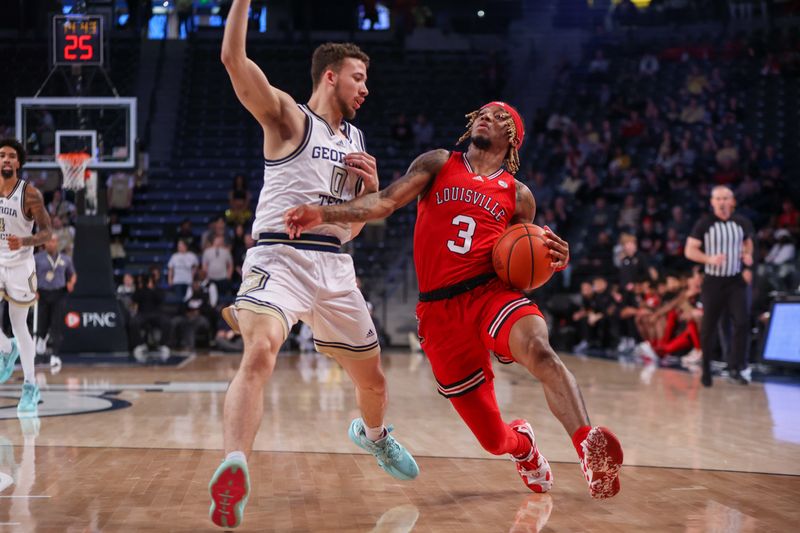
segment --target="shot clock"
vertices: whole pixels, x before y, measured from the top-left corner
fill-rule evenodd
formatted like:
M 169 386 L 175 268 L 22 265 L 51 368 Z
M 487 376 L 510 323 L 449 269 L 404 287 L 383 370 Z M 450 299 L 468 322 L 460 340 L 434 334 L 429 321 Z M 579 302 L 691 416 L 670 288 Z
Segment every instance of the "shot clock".
M 102 66 L 104 59 L 104 16 L 87 14 L 85 15 L 55 15 L 52 19 L 52 54 L 53 66 L 66 66 L 81 65 Z

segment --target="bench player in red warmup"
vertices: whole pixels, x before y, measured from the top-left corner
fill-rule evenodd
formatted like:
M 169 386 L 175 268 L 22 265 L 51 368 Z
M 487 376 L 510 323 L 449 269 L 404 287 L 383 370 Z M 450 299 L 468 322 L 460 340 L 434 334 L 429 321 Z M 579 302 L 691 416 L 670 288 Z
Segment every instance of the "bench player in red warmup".
M 421 345 L 430 361 L 440 394 L 447 398 L 487 451 L 495 455 L 510 454 L 524 483 L 535 492 L 547 492 L 554 482 L 549 464 L 537 448 L 532 427 L 525 419 L 504 423 L 495 398 L 490 353 L 502 363 L 518 362 L 542 383 L 549 407 L 570 435 L 593 498 L 609 498 L 620 492 L 619 473 L 623 458 L 621 444 L 609 429 L 591 425 L 577 382 L 549 344 L 547 325 L 537 306 L 520 293 L 502 284 L 493 271 L 491 256 L 493 245 L 509 225 L 533 221 L 536 205 L 531 191 L 512 176 L 519 167 L 518 151 L 524 139 L 524 124 L 516 110 L 504 102 L 491 102 L 468 115 L 469 124 L 460 141 L 471 140 L 466 153 L 438 149 L 422 154 L 412 163 L 406 175 L 383 190 L 336 206 L 303 205 L 290 209 L 283 215 L 290 237 L 297 238 L 303 231 L 323 223 L 363 221 L 384 218 L 418 197 L 418 212 L 414 236 L 414 259 L 420 290 L 417 312 Z M 546 228 L 546 237 L 555 268 L 563 270 L 569 259 L 568 244 Z

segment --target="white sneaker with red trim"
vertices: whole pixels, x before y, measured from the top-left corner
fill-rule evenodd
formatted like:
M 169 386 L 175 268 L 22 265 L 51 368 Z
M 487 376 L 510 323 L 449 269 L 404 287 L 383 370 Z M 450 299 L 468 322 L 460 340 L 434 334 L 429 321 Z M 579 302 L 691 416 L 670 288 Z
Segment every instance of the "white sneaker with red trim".
M 551 490 L 553 482 L 553 475 L 549 464 L 545 457 L 539 452 L 531 425 L 525 420 L 519 419 L 511 422 L 511 427 L 516 431 L 524 435 L 529 438 L 532 444 L 532 449 L 528 456 L 523 459 L 519 459 L 512 456 L 512 460 L 515 464 L 518 472 L 523 481 L 528 488 L 534 492 L 539 493 L 545 493 Z

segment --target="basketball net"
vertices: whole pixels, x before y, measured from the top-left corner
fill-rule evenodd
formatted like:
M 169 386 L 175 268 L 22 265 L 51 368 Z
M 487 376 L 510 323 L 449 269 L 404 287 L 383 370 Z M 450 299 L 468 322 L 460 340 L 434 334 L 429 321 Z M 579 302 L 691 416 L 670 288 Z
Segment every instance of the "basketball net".
M 58 163 L 61 169 L 63 176 L 63 189 L 77 191 L 82 190 L 86 187 L 87 167 L 91 159 L 90 154 L 82 152 L 69 152 L 67 153 L 62 153 L 58 155 Z

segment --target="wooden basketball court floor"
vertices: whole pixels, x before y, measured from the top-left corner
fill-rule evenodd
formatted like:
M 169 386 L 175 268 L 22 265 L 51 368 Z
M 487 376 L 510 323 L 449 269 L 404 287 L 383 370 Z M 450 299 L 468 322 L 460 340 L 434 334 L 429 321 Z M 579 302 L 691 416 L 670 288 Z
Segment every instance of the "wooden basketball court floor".
M 519 367 L 496 365 L 498 401 L 507 420 L 523 416 L 533 423 L 540 449 L 552 464 L 556 483 L 550 494 L 537 495 L 526 490 L 509 459 L 491 457 L 481 449 L 445 399 L 437 395 L 427 362 L 400 351 L 383 356 L 390 387 L 389 422 L 396 426 L 395 434 L 416 456 L 422 472 L 415 481 L 399 482 L 390 477 L 346 438 L 349 421 L 357 415 L 352 385 L 337 365 L 323 358 L 294 355 L 280 358 L 273 380 L 265 393 L 265 414 L 250 462 L 253 489 L 241 531 L 370 532 L 692 531 L 797 531 L 800 516 L 800 386 L 756 383 L 746 387 L 717 380 L 713 389 L 703 390 L 696 375 L 662 368 L 651 372 L 618 362 L 563 356 L 581 385 L 594 422 L 614 428 L 626 451 L 621 494 L 609 501 L 592 501 L 568 438 L 547 408 L 541 387 Z M 17 420 L 15 408 L 20 382 L 11 380 L 0 388 L 0 531 L 66 532 L 209 531 L 207 483 L 221 457 L 223 393 L 239 361 L 235 356 L 201 356 L 180 367 L 68 367 L 56 376 L 41 372 L 43 396 L 39 419 Z

